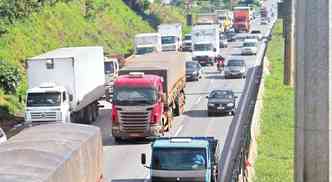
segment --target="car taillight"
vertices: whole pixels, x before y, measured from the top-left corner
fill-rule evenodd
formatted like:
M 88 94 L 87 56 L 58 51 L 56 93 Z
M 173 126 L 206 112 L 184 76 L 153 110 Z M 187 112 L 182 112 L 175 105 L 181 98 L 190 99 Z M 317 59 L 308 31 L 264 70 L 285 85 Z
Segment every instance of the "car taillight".
M 117 124 L 119 122 L 118 117 L 118 115 L 115 105 L 112 105 L 112 123 Z

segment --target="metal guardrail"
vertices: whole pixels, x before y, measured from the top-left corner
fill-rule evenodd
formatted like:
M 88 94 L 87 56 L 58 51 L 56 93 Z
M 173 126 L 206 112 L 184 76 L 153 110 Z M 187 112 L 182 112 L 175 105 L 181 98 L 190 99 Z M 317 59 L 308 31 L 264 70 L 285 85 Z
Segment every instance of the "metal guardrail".
M 249 152 L 249 148 L 251 141 L 251 123 L 254 110 L 259 87 L 261 81 L 264 59 L 267 48 L 268 42 L 264 42 L 261 46 L 261 48 L 257 56 L 256 65 L 248 71 L 248 75 L 244 89 L 243 93 L 240 99 L 239 106 L 233 119 L 223 149 L 221 157 L 219 164 L 219 182 L 237 182 L 240 180 L 239 177 L 242 173 L 243 181 L 247 181 L 246 162 L 248 158 Z M 274 23 L 272 27 L 267 34 L 268 39 L 270 39 L 272 30 L 274 25 Z

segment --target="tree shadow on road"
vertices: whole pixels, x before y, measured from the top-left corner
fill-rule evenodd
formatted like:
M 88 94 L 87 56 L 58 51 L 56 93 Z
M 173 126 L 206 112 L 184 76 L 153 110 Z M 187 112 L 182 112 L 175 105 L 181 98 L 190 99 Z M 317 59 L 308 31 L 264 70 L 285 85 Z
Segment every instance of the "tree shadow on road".
M 187 111 L 182 114 L 190 117 L 198 117 L 202 118 L 203 117 L 207 117 L 207 110 L 189 110 L 191 111 Z
M 115 139 L 111 136 L 110 136 L 106 138 L 103 138 L 103 146 L 114 146 L 131 145 L 141 145 L 148 144 L 152 141 L 151 140 L 143 138 L 132 139 L 128 140 L 123 140 L 115 141 Z

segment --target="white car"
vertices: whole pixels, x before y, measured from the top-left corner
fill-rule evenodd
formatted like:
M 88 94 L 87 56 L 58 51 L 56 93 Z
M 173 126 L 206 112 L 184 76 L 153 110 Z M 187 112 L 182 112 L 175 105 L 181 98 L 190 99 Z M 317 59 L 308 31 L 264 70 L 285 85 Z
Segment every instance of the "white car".
M 0 128 L 0 144 L 3 143 L 7 141 L 7 137 L 4 131 Z
M 241 50 L 241 54 L 244 55 L 256 55 L 257 53 L 257 41 L 258 43 L 257 39 L 246 39 L 243 43 L 242 49 Z

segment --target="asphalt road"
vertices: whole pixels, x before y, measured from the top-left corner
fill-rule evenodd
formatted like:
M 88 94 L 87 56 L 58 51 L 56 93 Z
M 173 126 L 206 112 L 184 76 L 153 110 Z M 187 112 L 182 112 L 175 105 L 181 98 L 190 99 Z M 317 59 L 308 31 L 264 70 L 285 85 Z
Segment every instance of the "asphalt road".
M 207 117 L 207 101 L 206 96 L 211 90 L 218 89 L 231 89 L 240 97 L 244 88 L 245 83 L 245 79 L 224 79 L 222 74 L 218 73 L 215 67 L 204 67 L 204 78 L 197 82 L 187 82 L 185 91 L 186 95 L 186 101 L 185 112 L 182 116 L 176 117 L 172 130 L 167 134 L 170 136 L 213 136 L 219 139 L 221 147 L 225 141 L 232 120 L 232 116 Z M 111 105 L 105 102 L 101 102 L 106 106 L 101 111 L 99 119 L 94 125 L 99 126 L 102 131 L 104 146 L 104 152 L 105 176 L 108 182 L 125 182 L 148 181 L 149 175 L 148 170 L 140 165 L 140 153 L 147 153 L 149 157 L 150 147 L 149 143 L 143 141 L 120 144 L 115 143 L 111 135 Z M 256 61 L 256 56 L 240 56 L 240 50 L 241 42 L 231 42 L 228 48 L 222 49 L 222 55 L 226 57 L 226 60 L 231 57 L 241 58 L 245 60 L 248 68 L 252 67 Z M 265 33 L 271 27 L 266 25 L 263 26 L 259 25 L 259 21 L 254 21 L 251 29 L 258 29 Z

